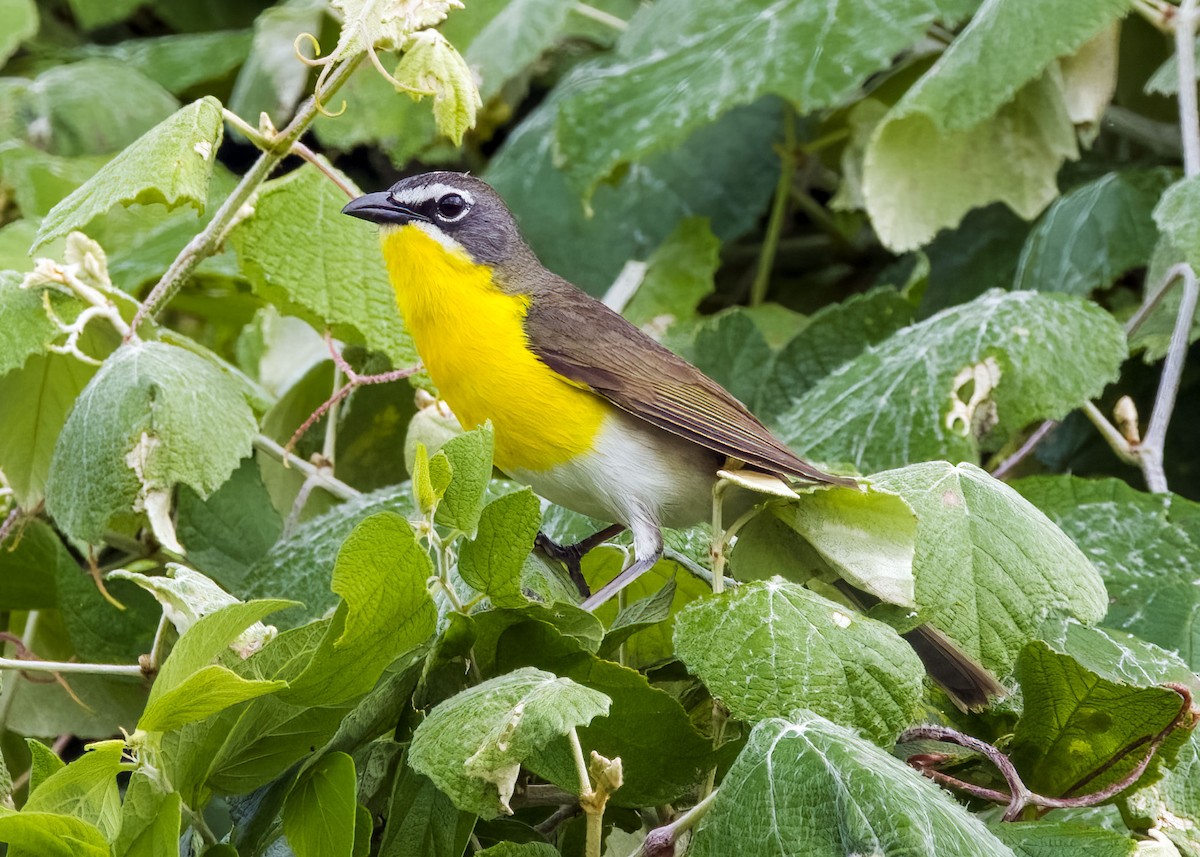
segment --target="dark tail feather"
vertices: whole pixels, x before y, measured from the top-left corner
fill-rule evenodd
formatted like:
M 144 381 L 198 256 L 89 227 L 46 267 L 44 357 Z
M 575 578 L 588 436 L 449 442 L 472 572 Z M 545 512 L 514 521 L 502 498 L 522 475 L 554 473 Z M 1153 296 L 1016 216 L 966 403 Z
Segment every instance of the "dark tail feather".
M 931 678 L 945 690 L 955 704 L 964 711 L 979 711 L 986 707 L 992 699 L 1005 696 L 1008 692 L 989 672 L 972 660 L 939 631 L 928 625 L 922 625 L 902 635 L 917 653 Z

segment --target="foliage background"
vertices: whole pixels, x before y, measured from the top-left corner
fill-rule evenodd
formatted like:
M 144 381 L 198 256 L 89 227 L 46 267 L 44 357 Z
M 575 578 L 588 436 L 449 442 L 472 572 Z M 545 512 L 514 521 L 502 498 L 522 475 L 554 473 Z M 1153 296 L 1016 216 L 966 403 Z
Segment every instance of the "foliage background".
M 1171 684 L 1196 688 L 1200 497 L 1194 276 L 1200 250 L 1195 117 L 1178 93 L 1196 11 L 1144 0 L 846 0 L 838 5 L 752 0 L 468 0 L 460 11 L 439 4 L 216 0 L 0 0 L 0 473 L 3 477 L 0 619 L 4 627 L 0 836 L 14 854 L 594 854 L 644 851 L 649 829 L 704 853 L 1200 854 L 1197 743 Z M 859 501 L 831 492 L 776 503 L 717 546 L 740 588 L 711 596 L 710 528 L 669 535 L 669 557 L 597 619 L 580 610 L 562 571 L 528 550 L 537 527 L 570 541 L 591 525 L 492 475 L 487 432 L 460 433 L 445 411 L 404 382 L 359 384 L 356 378 L 412 367 L 416 355 L 394 311 L 372 232 L 338 213 L 347 196 L 432 167 L 471 170 L 498 187 L 542 261 L 701 366 L 809 458 L 869 476 L 874 490 Z M 1032 791 L 1056 799 L 1098 791 L 1149 758 L 1147 773 L 1118 797 L 1008 824 L 977 789 L 1006 786 L 979 754 L 902 731 L 918 722 L 952 728 L 1002 749 Z M 929 622 L 1014 691 L 986 713 L 962 714 L 927 680 L 900 635 Z M 977 792 L 957 802 L 897 760 L 937 749 L 940 765 Z M 611 769 L 579 778 L 572 743 L 622 761 L 624 780 L 605 807 Z M 352 389 L 288 454 L 282 445 L 347 379 Z M 613 574 L 624 557 L 619 544 L 593 551 L 583 569 L 593 583 Z M 864 614 L 831 584 L 837 576 L 885 602 Z M 335 366 L 321 334 L 330 331 L 350 365 Z M 399 94 L 380 69 L 427 98 Z

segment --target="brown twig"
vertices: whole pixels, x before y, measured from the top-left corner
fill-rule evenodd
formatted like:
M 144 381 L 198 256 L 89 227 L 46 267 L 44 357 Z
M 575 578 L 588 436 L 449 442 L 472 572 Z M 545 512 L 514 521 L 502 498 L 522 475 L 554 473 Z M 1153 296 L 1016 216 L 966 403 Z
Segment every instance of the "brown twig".
M 296 445 L 313 425 L 317 422 L 335 405 L 345 399 L 354 388 L 360 386 L 393 382 L 410 377 L 423 369 L 420 363 L 411 367 L 373 375 L 360 375 L 347 363 L 333 341 L 331 333 L 327 330 L 324 337 L 335 364 L 347 379 L 347 383 L 340 388 L 308 417 L 294 433 L 284 448 L 286 454 L 291 454 Z
M 899 744 L 919 740 L 933 740 L 960 745 L 984 755 L 997 768 L 1010 787 L 1007 793 L 966 782 L 936 769 L 936 765 L 946 757 L 936 754 L 915 754 L 907 760 L 915 769 L 936 782 L 965 792 L 975 797 L 1007 805 L 1002 820 L 1013 821 L 1020 817 L 1026 806 L 1036 806 L 1044 810 L 1094 806 L 1110 799 L 1136 783 L 1163 741 L 1176 729 L 1195 719 L 1192 693 L 1185 685 L 1165 682 L 1162 687 L 1175 691 L 1182 699 L 1181 707 L 1175 718 L 1156 735 L 1133 741 L 1066 791 L 1068 795 L 1095 779 L 1140 747 L 1149 744 L 1143 758 L 1122 778 L 1097 791 L 1073 797 L 1054 798 L 1032 792 L 1023 782 L 1010 759 L 995 746 L 946 727 L 925 725 L 908 730 L 899 737 Z
M 1019 464 L 1032 453 L 1037 446 L 1059 423 L 1055 420 L 1046 420 L 1038 426 L 1025 442 L 1011 455 L 1002 461 L 993 470 L 991 474 L 995 479 L 1003 479 Z

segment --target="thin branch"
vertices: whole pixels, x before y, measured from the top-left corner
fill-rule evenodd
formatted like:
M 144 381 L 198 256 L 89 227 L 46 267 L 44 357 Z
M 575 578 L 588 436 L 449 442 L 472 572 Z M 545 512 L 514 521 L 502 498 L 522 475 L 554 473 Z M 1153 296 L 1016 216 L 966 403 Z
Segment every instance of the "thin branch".
M 576 730 L 573 726 L 568 733 L 568 737 L 580 785 L 580 796 L 585 797 L 593 793 L 586 763 L 580 741 Z
M 907 760 L 916 770 L 940 783 L 963 791 L 981 799 L 1007 804 L 1002 820 L 1015 821 L 1028 805 L 1048 809 L 1089 807 L 1105 802 L 1131 786 L 1142 776 L 1158 748 L 1171 733 L 1194 719 L 1192 694 L 1186 686 L 1174 683 L 1161 685 L 1181 696 L 1181 706 L 1175 718 L 1152 738 L 1135 741 L 1120 750 L 1094 771 L 1067 790 L 1068 794 L 1096 778 L 1127 757 L 1135 750 L 1149 743 L 1145 754 L 1124 777 L 1097 791 L 1073 797 L 1054 798 L 1034 793 L 1026 787 L 1009 758 L 995 746 L 947 727 L 926 725 L 907 730 L 900 736 L 898 744 L 921 740 L 933 740 L 960 745 L 984 755 L 999 770 L 1009 786 L 1009 794 L 960 780 L 933 767 L 942 757 L 923 754 L 913 755 Z
M 623 32 L 628 29 L 628 24 L 625 20 L 583 2 L 577 2 L 572 5 L 571 10 L 582 16 L 607 26 L 619 32 Z
M 783 118 L 785 139 L 780 155 L 781 169 L 768 222 L 767 231 L 761 251 L 758 266 L 751 288 L 749 302 L 750 306 L 760 305 L 765 300 L 790 196 L 790 192 L 796 170 L 795 114 L 790 105 L 785 105 Z
M 346 501 L 362 496 L 360 491 L 330 475 L 321 472 L 316 466 L 289 452 L 269 437 L 259 434 L 252 441 L 255 448 L 287 466 L 294 467 L 306 476 L 315 477 L 320 486 L 335 496 Z
M 288 154 L 318 113 L 316 95 L 309 97 L 301 106 L 290 123 L 272 140 L 271 147 L 263 152 L 214 215 L 211 221 L 187 244 L 151 291 L 133 319 L 126 341 L 133 336 L 140 324 L 156 315 L 175 295 L 202 261 L 216 252 L 229 227 L 278 163 Z M 345 82 L 357 67 L 362 58 L 360 54 L 347 60 L 334 71 L 321 95 L 331 95 Z
M 1084 413 L 1097 429 L 1113 451 L 1122 461 L 1136 466 L 1140 464 L 1138 452 L 1133 449 L 1125 437 L 1104 415 L 1093 403 L 1089 402 L 1083 406 Z
M 145 674 L 140 665 L 82 663 L 72 662 L 15 659 L 0 657 L 0 670 L 16 670 L 26 672 L 70 673 L 104 675 L 119 675 L 141 677 Z
M 327 160 L 318 155 L 301 142 L 298 141 L 292 144 L 292 153 L 298 156 L 315 167 L 343 191 L 351 200 L 361 195 L 361 191 L 357 186 L 329 164 Z
M 652 830 L 630 857 L 655 857 L 674 853 L 674 845 L 684 833 L 694 828 L 709 812 L 719 792 L 718 788 L 670 824 Z
M 1055 420 L 1047 420 L 1038 426 L 1025 442 L 1012 454 L 999 463 L 993 470 L 991 475 L 997 479 L 1003 479 L 1018 465 L 1031 454 L 1040 443 L 1059 423 Z
M 1181 135 L 1183 142 L 1184 166 L 1185 176 L 1190 177 L 1200 175 L 1200 111 L 1197 104 L 1197 88 L 1195 58 L 1195 40 L 1197 25 L 1197 0 L 1183 0 L 1174 17 L 1174 32 L 1179 84 L 1177 98 L 1179 106 Z

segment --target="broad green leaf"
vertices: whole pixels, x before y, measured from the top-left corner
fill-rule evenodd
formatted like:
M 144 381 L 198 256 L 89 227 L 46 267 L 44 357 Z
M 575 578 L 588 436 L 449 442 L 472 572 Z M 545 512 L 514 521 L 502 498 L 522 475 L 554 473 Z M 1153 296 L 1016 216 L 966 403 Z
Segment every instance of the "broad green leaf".
M 4 65 L 12 54 L 17 50 L 21 43 L 37 33 L 39 24 L 37 8 L 32 0 L 0 0 L 0 19 L 6 23 L 0 35 L 0 66 Z
M 290 847 L 297 857 L 351 857 L 354 848 L 356 807 L 356 782 L 354 761 L 344 753 L 330 753 L 323 757 L 301 777 L 287 797 L 282 814 L 283 829 Z
M 24 813 L 56 813 L 73 817 L 94 826 L 108 838 L 115 837 L 119 825 L 120 803 L 117 776 L 126 766 L 122 763 L 123 741 L 113 740 L 93 745 L 79 758 L 56 771 L 43 781 L 31 795 L 23 808 Z
M 110 857 L 109 845 L 103 834 L 93 825 L 67 815 L 33 811 L 26 809 L 20 812 L 6 807 L 0 807 L 0 842 L 8 843 L 10 848 L 8 853 L 16 857 L 22 853 L 28 857 Z
M 672 614 L 672 606 L 676 590 L 676 582 L 673 577 L 657 592 L 621 607 L 606 632 L 598 654 L 602 657 L 612 659 L 626 640 L 638 632 L 654 626 L 667 620 Z
M 440 524 L 469 534 L 474 533 L 479 523 L 487 488 L 491 478 L 494 437 L 489 424 L 449 439 L 441 448 L 440 452 L 445 454 L 450 464 L 451 479 L 437 508 L 436 520 Z
M 51 154 L 34 146 L 13 140 L 0 145 L 0 180 L 11 195 L 13 201 L 26 219 L 6 225 L 4 232 L 5 239 L 16 244 L 16 236 L 9 233 L 28 232 L 28 241 L 14 247 L 20 254 L 18 260 L 3 264 L 4 269 L 25 270 L 31 267 L 34 255 L 30 250 L 42 217 L 57 204 L 109 162 L 109 158 L 103 155 L 63 156 Z
M 488 818 L 512 812 L 509 805 L 521 764 L 543 750 L 547 743 L 607 712 L 611 701 L 603 694 L 534 668 L 523 668 L 471 687 L 434 708 L 413 734 L 408 762 L 415 771 L 429 777 L 461 809 Z
M 1153 212 L 1153 218 L 1166 240 L 1178 250 L 1193 268 L 1200 267 L 1200 178 L 1190 177 L 1179 180 L 1167 189 Z
M 499 608 L 478 613 L 472 617 L 475 635 L 473 649 L 477 663 L 482 673 L 489 676 L 497 671 L 498 641 L 514 626 L 529 623 L 550 625 L 562 636 L 568 638 L 581 650 L 594 653 L 599 649 L 604 633 L 604 627 L 596 616 L 572 604 L 560 602 L 548 605 L 529 603 L 513 608 Z
M 76 540 L 98 544 L 112 521 L 146 511 L 153 522 L 155 511 L 166 512 L 173 487 L 185 483 L 204 497 L 219 488 L 248 453 L 258 424 L 238 385 L 212 362 L 192 352 L 160 342 L 127 343 L 107 360 L 80 396 L 57 441 L 46 486 L 47 509 L 61 528 Z
M 1192 857 L 1200 853 L 1200 845 L 1196 837 L 1196 820 L 1200 815 L 1200 731 L 1193 729 L 1172 765 L 1162 771 L 1162 779 L 1127 796 L 1125 801 L 1131 827 L 1135 826 L 1139 829 L 1157 828 L 1177 846 L 1181 854 Z
M 996 839 L 981 822 L 945 792 L 899 760 L 848 730 L 803 710 L 790 721 L 776 718 L 760 722 L 722 783 L 713 807 L 697 829 L 689 853 L 697 857 L 738 854 L 748 857 L 841 857 L 851 854 L 952 855 L 959 857 L 1013 857 L 1012 851 Z
M 913 559 L 918 523 L 912 507 L 903 499 L 876 484 L 866 490 L 837 488 L 813 491 L 794 502 L 773 505 L 774 513 L 801 536 L 834 572 L 858 588 L 892 604 L 912 605 L 914 597 Z
M 34 244 L 35 249 L 74 230 L 81 230 L 116 203 L 125 206 L 158 202 L 174 208 L 187 203 L 202 213 L 208 196 L 208 186 L 223 132 L 221 105 L 215 98 L 206 97 L 183 108 L 156 126 L 122 152 L 47 214 L 40 226 Z
M 345 195 L 312 165 L 306 165 L 281 178 L 265 183 L 257 195 L 254 215 L 242 221 L 231 231 L 229 240 L 237 252 L 242 271 L 257 293 L 286 313 L 299 316 L 319 327 L 332 325 L 337 336 L 349 333 L 372 349 L 384 352 L 398 368 L 416 362 L 415 350 L 402 325 L 375 233 L 340 213 L 347 201 Z M 296 242 L 296 234 L 320 236 L 319 240 Z
M 57 579 L 60 575 L 79 572 L 80 568 L 51 526 L 41 520 L 33 519 L 19 524 L 0 544 L 0 609 L 11 611 L 48 609 L 57 606 Z
M 557 0 L 510 0 L 501 2 L 467 4 L 461 12 L 457 12 L 440 28 L 450 42 L 459 47 L 468 66 L 480 76 L 479 94 L 485 103 L 500 93 L 505 83 L 524 71 L 561 37 L 565 31 L 571 7 Z M 486 17 L 486 23 L 478 24 Z
M 305 33 L 319 34 L 327 5 L 319 0 L 290 0 L 267 6 L 255 20 L 253 39 L 230 95 L 229 106 L 233 112 L 249 120 L 266 112 L 276 127 L 283 127 L 306 92 L 310 76 L 309 69 L 296 58 L 294 46 L 298 37 Z
M 1200 505 L 1173 494 L 1150 494 L 1137 491 L 1118 479 L 1088 480 L 1066 475 L 1021 479 L 1012 486 L 1061 527 L 1098 569 L 1104 580 L 1110 599 L 1104 624 L 1135 633 L 1142 638 L 1170 650 L 1178 651 L 1193 670 L 1200 669 L 1200 598 L 1191 569 L 1200 567 Z
M 913 564 L 916 581 L 916 601 L 929 622 L 950 636 L 965 652 L 1002 676 L 1009 672 L 1025 642 L 1038 638 L 1041 625 L 1050 616 L 1073 617 L 1085 622 L 1096 622 L 1105 614 L 1107 599 L 1104 584 L 1093 566 L 1063 532 L 1018 493 L 973 465 L 930 462 L 873 475 L 873 484 L 901 495 L 917 514 L 916 551 Z
M 749 107 L 735 109 L 710 126 L 697 130 L 676 150 L 653 157 L 615 181 L 596 188 L 587 210 L 558 163 L 554 125 L 558 107 L 574 85 L 575 75 L 559 84 L 542 104 L 513 131 L 489 165 L 483 177 L 497 189 L 516 216 L 523 233 L 545 266 L 593 294 L 603 294 L 629 259 L 647 259 L 684 219 L 694 216 L 708 217 L 715 235 L 724 242 L 740 236 L 755 225 L 776 184 L 780 162 L 772 147 L 778 134 L 781 104 L 769 98 Z
M 82 29 L 89 30 L 122 21 L 143 4 L 145 0 L 68 0 L 68 4 L 76 21 Z
M 778 422 L 782 439 L 811 459 L 850 462 L 865 472 L 941 457 L 953 460 L 976 460 L 982 448 L 994 448 L 1036 419 L 1059 418 L 1102 392 L 1106 384 L 1114 380 L 1127 351 L 1123 331 L 1110 315 L 1094 305 L 1072 296 L 992 291 L 967 304 L 949 309 L 904 329 L 866 351 L 817 383 Z
M 521 571 L 538 532 L 541 519 L 539 500 L 528 488 L 499 498 L 485 506 L 480 517 L 475 538 L 462 545 L 459 556 L 458 570 L 464 581 L 480 592 L 487 595 L 497 607 L 519 605 L 526 600 L 521 590 Z
M 11 136 L 21 138 L 53 154 L 67 156 L 119 152 L 179 108 L 179 102 L 159 85 L 137 71 L 111 59 L 95 58 L 49 68 L 31 81 L 16 78 L 3 94 L 7 110 L 0 110 L 0 128 L 10 108 L 20 118 Z
M 890 4 L 887 16 L 878 16 L 867 2 L 850 2 L 828 7 L 802 3 L 773 6 L 765 0 L 724 3 L 713 0 L 670 0 L 642 10 L 619 39 L 614 58 L 574 77 L 578 89 L 563 104 L 557 130 L 562 152 L 579 185 L 588 192 L 623 164 L 640 162 L 650 154 L 673 148 L 698 128 L 715 120 L 734 106 L 749 104 L 770 93 L 790 99 L 802 114 L 837 105 L 870 75 L 888 67 L 896 54 L 914 45 L 934 19 L 938 7 L 929 0 L 902 0 Z
M 120 827 L 112 849 L 113 857 L 158 857 L 177 849 L 181 833 L 181 796 L 176 792 L 168 791 L 154 778 L 142 770 L 137 770 L 131 776 L 121 804 Z
M 968 26 L 949 46 L 940 60 L 902 97 L 876 129 L 864 162 L 864 192 L 872 221 L 884 244 L 895 250 L 911 249 L 928 242 L 939 228 L 956 225 L 968 210 L 1000 199 L 1028 220 L 1057 196 L 1056 174 L 1064 159 L 1077 157 L 1075 134 L 1066 106 L 1055 59 L 1074 53 L 1128 10 L 1128 0 L 1098 0 L 1081 9 L 1074 0 L 987 0 Z M 945 164 L 956 163 L 959 167 L 947 175 Z
M 1021 252 L 1031 228 L 1030 224 L 1000 202 L 968 212 L 959 225 L 953 229 L 944 229 L 921 251 L 929 260 L 928 286 L 921 297 L 917 318 L 924 319 L 944 309 L 973 300 L 991 289 L 1011 289 Z
M 0 376 L 21 368 L 31 356 L 45 353 L 49 346 L 64 336 L 43 307 L 43 290 L 38 288 L 21 289 L 22 275 L 14 271 L 0 271 L 0 324 L 7 334 L 0 346 Z M 48 290 L 50 303 L 56 314 L 65 321 L 72 321 L 82 308 L 81 301 L 54 290 Z
M 220 711 L 250 699 L 277 692 L 287 687 L 287 682 L 249 680 L 241 678 L 223 666 L 209 665 L 191 674 L 177 686 L 159 695 L 148 704 L 139 722 L 139 728 L 145 731 L 160 732 L 173 731 L 189 723 L 202 720 Z
M 747 311 L 740 308 L 734 308 L 700 324 L 689 354 L 695 365 L 723 386 L 741 401 L 754 401 L 770 366 L 771 351 L 764 336 Z
M 662 329 L 673 321 L 688 319 L 695 315 L 698 303 L 713 290 L 715 273 L 719 264 L 720 243 L 705 218 L 693 217 L 681 221 L 646 261 L 647 267 L 642 283 L 622 312 L 635 325 Z
M 438 131 L 456 146 L 461 145 L 464 134 L 475 126 L 477 109 L 483 105 L 471 71 L 464 59 L 443 34 L 436 30 L 428 29 L 414 34 L 405 49 L 394 75 L 399 81 L 414 90 L 432 92 L 434 117 Z
M 188 562 L 229 589 L 238 590 L 250 568 L 264 557 L 280 536 L 283 523 L 279 514 L 272 505 L 255 458 L 246 458 L 221 487 L 204 499 L 186 485 L 178 491 L 176 510 L 176 530 L 180 543 L 187 548 Z
M 1130 634 L 1105 628 L 1084 626 L 1072 620 L 1055 619 L 1047 622 L 1042 629 L 1043 640 L 1057 651 L 1068 654 L 1082 667 L 1109 681 L 1140 687 L 1152 686 L 1172 682 L 1192 687 L 1193 692 L 1200 693 L 1200 679 L 1178 655 Z
M 476 853 L 484 857 L 555 857 L 559 852 L 554 846 L 544 842 L 530 842 L 520 843 L 508 841 L 504 841 Z
M 1148 94 L 1173 95 L 1177 94 L 1179 89 L 1179 60 L 1177 54 L 1173 53 L 1145 82 L 1144 92 Z
M 1017 857 L 1132 857 L 1138 850 L 1137 841 L 1130 836 L 1113 831 L 1077 823 L 1044 820 L 1035 822 L 998 823 L 990 826 L 991 833 L 1014 851 Z
M 444 793 L 436 787 L 430 779 L 413 771 L 408 765 L 401 765 L 396 776 L 379 853 L 380 857 L 462 857 L 477 819 L 473 813 L 458 810 Z
M 425 584 L 434 571 L 428 555 L 417 541 L 410 523 L 398 515 L 383 511 L 359 523 L 342 544 L 334 566 L 332 589 L 343 598 L 309 667 L 293 681 L 284 699 L 299 704 L 326 705 L 345 701 L 370 691 L 386 667 L 400 655 L 428 641 L 435 631 L 438 613 Z
M 30 738 L 25 740 L 31 757 L 28 795 L 32 796 L 41 784 L 53 774 L 65 767 L 65 763 L 59 757 L 50 747 L 35 739 Z
M 1075 189 L 1054 202 L 1031 232 L 1022 252 L 1013 288 L 1086 295 L 1110 286 L 1127 271 L 1146 265 L 1159 238 L 1151 214 L 1162 193 L 1176 177 L 1175 171 L 1161 167 L 1109 173 Z
M 96 372 L 95 368 L 69 355 L 49 354 L 30 356 L 21 368 L 0 376 L 0 401 L 24 403 L 22 407 L 0 407 L 0 466 L 21 508 L 34 509 L 42 502 L 57 439 L 77 398 Z
M 623 783 L 613 795 L 610 806 L 637 807 L 673 802 L 691 790 L 720 759 L 713 749 L 712 740 L 698 732 L 681 704 L 666 692 L 651 685 L 641 673 L 582 650 L 576 641 L 563 635 L 547 624 L 530 622 L 512 626 L 497 641 L 497 668 L 503 671 L 529 665 L 579 683 L 610 698 L 609 714 L 577 729 L 582 747 L 606 757 L 622 759 Z M 570 753 L 560 741 L 528 764 L 538 775 L 572 791 L 578 788 L 578 773 Z
M 110 595 L 123 606 L 121 610 L 103 596 L 93 578 L 75 561 L 61 563 L 57 567 L 55 586 L 61 622 L 76 657 L 85 662 L 133 664 L 152 647 L 155 628 L 161 613 L 157 603 L 135 585 L 118 579 L 108 580 L 105 585 Z
M 147 723 L 160 719 L 165 723 L 172 715 L 170 710 L 159 702 L 195 676 L 202 676 L 198 682 L 219 692 L 223 687 L 214 683 L 214 669 L 237 679 L 232 671 L 211 663 L 234 639 L 248 627 L 273 612 L 291 606 L 292 602 L 281 600 L 260 600 L 231 605 L 201 618 L 180 638 L 163 664 L 151 690 L 146 709 L 139 727 L 148 730 L 158 728 Z
M 676 620 L 675 643 L 678 657 L 738 719 L 757 722 L 806 707 L 840 724 L 857 728 L 874 742 L 890 747 L 901 730 L 914 721 L 921 697 L 924 669 L 912 649 L 887 625 L 857 614 L 798 585 L 777 578 L 743 585 L 724 595 L 697 601 L 681 612 Z
M 89 44 L 82 49 L 89 56 L 109 57 L 139 71 L 177 96 L 199 84 L 223 78 L 248 58 L 252 33 L 246 30 L 225 30 L 212 32 L 186 33 L 138 39 L 127 39 L 112 45 Z
M 1110 681 L 1092 672 L 1068 654 L 1059 654 L 1043 641 L 1034 641 L 1023 649 L 1016 665 L 1016 675 L 1023 691 L 1024 713 L 1014 729 L 1011 756 L 1029 789 L 1050 796 L 1068 796 L 1095 791 L 1124 777 L 1145 754 L 1144 747 L 1135 750 L 1114 763 L 1113 759 L 1138 741 L 1147 743 L 1169 725 L 1180 712 L 1180 694 L 1166 688 L 1138 686 Z
M 914 321 L 915 306 L 906 296 L 890 287 L 879 287 L 865 294 L 855 295 L 840 303 L 828 305 L 815 313 L 803 328 L 772 359 L 753 401 L 755 413 L 767 422 L 789 410 L 790 406 L 821 379 L 861 353 L 866 347 L 875 345 Z
M 276 625 L 291 627 L 319 617 L 337 605 L 337 596 L 330 590 L 331 574 L 340 547 L 357 524 L 378 512 L 389 511 L 405 516 L 413 515 L 415 511 L 409 485 L 387 487 L 355 498 L 303 523 L 273 547 L 248 570 L 241 587 L 234 593 L 244 598 L 265 597 L 272 593 L 287 592 L 303 602 L 303 607 L 287 611 L 276 618 Z

